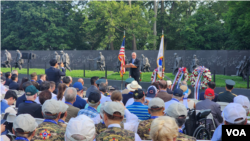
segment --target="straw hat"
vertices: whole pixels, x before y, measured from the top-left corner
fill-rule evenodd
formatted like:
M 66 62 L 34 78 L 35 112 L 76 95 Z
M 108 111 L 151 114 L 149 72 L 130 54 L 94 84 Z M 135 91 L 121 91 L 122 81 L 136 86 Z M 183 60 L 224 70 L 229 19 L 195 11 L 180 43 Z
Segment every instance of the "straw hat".
M 181 89 L 182 89 L 184 93 L 188 90 L 188 95 L 192 94 L 191 93 L 191 89 L 187 89 L 189 88 L 185 85 L 181 85 L 180 88 Z
M 142 88 L 138 83 L 137 81 L 132 81 L 131 83 L 127 85 L 127 89 L 130 91 L 134 91 L 138 89 L 141 89 Z

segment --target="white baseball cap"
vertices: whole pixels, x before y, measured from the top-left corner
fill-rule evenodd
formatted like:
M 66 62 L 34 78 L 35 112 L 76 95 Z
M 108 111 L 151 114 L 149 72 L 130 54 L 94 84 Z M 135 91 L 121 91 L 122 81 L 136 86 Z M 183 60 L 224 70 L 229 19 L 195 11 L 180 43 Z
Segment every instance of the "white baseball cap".
M 13 123 L 13 127 L 15 131 L 18 128 L 22 129 L 25 132 L 33 132 L 38 126 L 38 125 L 35 120 L 35 118 L 34 118 L 29 114 L 22 114 L 18 115 L 15 119 Z
M 178 118 L 178 117 L 183 115 L 186 116 L 187 116 L 188 110 L 187 112 L 187 108 L 183 104 L 178 102 L 177 104 L 177 102 L 172 104 L 165 110 L 166 115 L 167 115 L 174 118 Z
M 246 118 L 247 117 L 246 115 L 246 111 L 241 104 L 235 103 L 229 103 L 224 109 L 222 115 L 224 116 L 224 120 L 230 123 L 235 124 L 243 122 Z M 240 118 L 244 118 L 242 120 L 236 121 L 235 120 Z
M 171 80 L 167 80 L 167 86 L 168 86 L 172 85 L 172 81 Z
M 52 114 L 57 114 L 61 112 L 61 107 L 59 101 L 58 101 L 54 99 L 48 99 L 50 100 L 46 100 L 42 106 L 42 111 L 43 113 L 48 112 L 50 112 Z
M 75 134 L 83 136 L 85 139 L 81 141 L 93 141 L 93 139 L 95 135 L 96 131 L 95 130 L 95 125 L 92 119 L 85 115 L 80 115 L 74 118 L 71 118 L 68 123 L 66 128 L 65 137 L 66 137 L 72 141 L 77 141 L 71 136 Z
M 110 115 L 114 115 L 115 112 L 117 112 L 121 113 L 121 116 L 124 116 L 124 112 L 125 110 L 123 106 L 118 102 L 107 102 L 107 103 L 104 107 L 104 111 Z
M 250 104 L 249 99 L 245 96 L 241 95 L 237 95 L 239 96 L 234 97 L 234 103 L 237 103 L 243 105 L 241 106 L 245 106 L 249 109 L 250 108 Z
M 165 107 L 165 103 L 164 102 L 161 98 L 157 97 L 154 98 L 149 101 L 148 108 L 151 109 L 151 107 L 156 106 L 160 108 L 163 107 Z

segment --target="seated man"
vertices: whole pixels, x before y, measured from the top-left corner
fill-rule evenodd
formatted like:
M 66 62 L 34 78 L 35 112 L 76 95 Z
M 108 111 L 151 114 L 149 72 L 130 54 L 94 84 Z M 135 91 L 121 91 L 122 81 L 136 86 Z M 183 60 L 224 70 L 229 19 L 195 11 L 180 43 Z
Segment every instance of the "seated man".
M 224 109 L 222 113 L 224 117 L 224 121 L 224 125 L 247 125 L 247 120 L 246 111 L 240 104 L 236 103 L 229 103 Z M 214 141 L 221 141 L 222 139 L 222 126 L 223 124 L 220 124 L 216 129 L 214 132 L 213 136 L 211 140 Z
M 9 89 L 5 86 L 4 86 L 6 82 L 6 78 L 3 76 L 1 76 L 0 89 L 0 93 L 2 94 L 6 94 L 6 93 L 8 90 Z
M 37 102 L 34 102 L 37 96 L 38 90 L 34 87 L 36 86 L 31 85 L 27 87 L 26 87 L 25 91 L 25 95 L 27 100 L 26 100 L 22 103 L 19 105 L 18 110 L 18 114 L 17 112 L 18 116 L 20 114 L 27 114 L 25 113 L 29 114 L 35 118 L 43 118 L 41 111 L 41 105 L 36 103 Z
M 25 92 L 23 95 L 17 98 L 16 104 L 16 108 L 18 108 L 19 104 L 23 103 L 26 99 Z M 31 85 L 33 84 L 29 81 L 24 83 L 23 82 L 22 86 L 25 91 L 26 87 L 30 86 Z
M 69 76 L 65 76 L 64 78 L 63 76 L 63 83 L 66 84 L 67 89 L 69 87 L 70 87 L 71 82 L 70 84 L 71 80 Z
M 145 101 L 145 95 L 142 89 L 137 89 L 139 90 L 135 90 L 133 94 L 134 102 L 133 104 L 126 107 L 130 112 L 134 114 L 141 120 L 146 120 L 150 118 L 150 114 L 148 112 L 148 107 L 147 105 L 143 105 Z
M 18 113 L 15 111 L 16 110 L 11 107 L 10 106 L 14 104 L 17 99 L 17 95 L 15 91 L 10 90 L 9 89 L 5 95 L 4 99 L 2 100 L 1 101 L 1 114 L 4 113 L 12 113 L 16 115 Z
M 105 137 L 105 140 L 116 140 L 133 141 L 131 140 L 139 141 L 141 140 L 137 133 L 127 130 L 121 128 L 120 124 L 122 121 L 124 117 L 124 108 L 120 103 L 116 102 L 107 102 L 107 103 L 104 107 L 104 118 L 103 120 L 107 128 L 106 130 L 101 133 L 96 137 L 96 141 L 103 141 Z
M 131 83 L 131 82 L 135 80 L 134 78 L 128 78 L 125 80 L 125 84 L 123 85 L 125 85 L 125 89 L 121 91 L 123 92 L 120 93 L 124 94 L 128 94 L 130 92 L 127 88 L 127 85 Z M 126 103 L 125 102 L 125 104 L 126 104 Z
M 51 99 L 52 97 L 51 92 L 49 90 L 45 90 L 41 92 L 40 91 L 39 97 L 39 101 L 41 105 L 43 105 L 45 101 Z
M 175 89 L 173 93 L 173 96 L 171 100 L 166 102 L 165 103 L 165 109 L 167 109 L 171 104 L 176 103 L 182 100 L 184 96 L 183 94 L 183 90 L 179 89 Z
M 95 126 L 93 121 L 88 117 L 84 115 L 80 115 L 75 118 L 71 118 L 67 125 L 66 131 L 65 134 L 65 141 L 93 141 L 95 138 Z
M 11 81 L 12 80 L 10 84 L 9 85 L 9 89 L 18 90 L 19 90 L 19 84 L 17 83 L 18 81 L 18 76 L 15 74 L 14 73 L 11 77 Z
M 73 86 L 77 91 L 76 101 L 74 102 L 73 106 L 74 106 L 80 109 L 84 109 L 86 104 L 86 102 L 83 98 L 83 87 L 81 83 L 79 82 L 75 82 Z
M 171 80 L 167 80 L 167 93 L 169 94 L 173 94 L 173 91 L 171 90 L 172 84 Z
M 41 74 L 40 77 L 40 79 L 36 82 L 39 83 L 40 86 L 42 82 L 46 81 L 46 75 L 45 74 Z
M 210 82 L 207 83 L 207 88 L 210 88 L 214 90 L 216 86 L 215 82 L 210 81 Z M 205 92 L 201 92 L 199 95 L 199 100 L 205 100 L 204 93 L 205 95 Z M 212 101 L 217 102 L 218 95 L 219 94 L 215 93 L 215 97 L 216 98 L 212 99 Z
M 40 87 L 40 91 L 48 90 L 49 92 L 50 88 L 50 82 L 49 81 L 45 81 L 43 82 L 42 82 L 40 86 L 38 87 Z M 37 96 L 36 100 L 35 101 L 36 103 L 41 104 L 39 100 L 39 96 L 41 95 Z M 56 95 L 52 93 L 51 94 L 51 98 L 50 99 L 54 96 Z
M 15 136 L 16 136 L 15 141 L 28 141 L 32 140 L 35 134 L 36 130 L 37 126 L 38 128 L 38 123 L 37 125 L 36 121 L 31 115 L 27 114 L 20 114 L 22 115 L 18 115 L 15 119 L 13 123 L 13 127 L 12 131 Z
M 127 102 L 130 98 L 133 98 L 133 94 L 136 89 L 141 89 L 142 88 L 138 83 L 137 81 L 132 81 L 131 83 L 127 85 L 127 87 L 126 88 L 130 91 L 126 94 L 122 93 L 123 98 L 123 102 L 125 106 Z
M 67 124 L 65 122 L 67 115 L 67 110 L 69 106 L 66 104 L 64 103 L 66 102 L 58 101 L 60 105 L 60 109 L 61 115 L 59 120 L 58 121 L 58 125 L 66 129 Z
M 64 141 L 65 128 L 62 128 L 62 127 L 58 125 L 58 120 L 60 119 L 61 113 L 61 107 L 59 102 L 53 99 L 52 99 L 45 101 L 45 102 L 42 106 L 42 113 L 44 117 L 45 120 L 38 126 L 34 137 L 32 140 L 37 141 L 35 140 L 53 141 Z
M 214 127 L 214 129 L 220 125 L 223 121 L 223 119 L 221 115 L 221 108 L 219 104 L 211 100 L 214 99 L 215 95 L 214 90 L 210 88 L 209 88 L 205 90 L 205 95 L 204 93 L 205 100 L 201 101 L 196 104 L 196 110 L 211 109 L 211 114 L 212 112 L 213 117 L 216 127 Z
M 237 95 L 233 93 L 232 94 L 233 87 L 234 89 L 235 82 L 232 80 L 227 80 L 225 81 L 226 85 L 226 90 L 225 92 L 221 92 L 219 93 L 217 101 L 224 102 L 229 102 L 227 103 L 233 102 L 234 97 L 238 96 Z
M 70 87 L 66 89 L 64 93 L 65 98 L 65 102 L 68 106 L 67 111 L 66 123 L 67 122 L 71 119 L 69 118 L 76 117 L 80 109 L 76 107 L 73 106 L 73 104 L 76 100 L 77 92 L 75 88 L 71 87 Z
M 95 92 L 90 92 L 90 94 L 87 101 L 89 106 L 88 107 L 87 109 L 83 109 L 78 112 L 78 116 L 83 114 L 91 118 L 93 118 L 97 116 L 98 114 L 97 109 L 98 105 L 99 107 L 101 95 L 99 91 L 93 91 Z
M 246 113 L 247 117 L 249 113 L 250 103 L 248 97 L 242 95 L 238 95 L 238 96 L 234 98 L 234 103 L 236 103 L 241 104 L 246 111 Z
M 179 103 L 174 103 L 172 104 L 171 104 L 165 112 L 167 116 L 169 116 L 175 119 L 176 123 L 177 123 L 179 132 L 176 140 L 184 140 L 191 141 L 195 141 L 197 140 L 193 137 L 183 134 L 182 127 L 186 120 L 187 114 L 188 112 L 186 108 L 183 104 Z
M 150 136 L 149 135 L 150 128 L 151 124 L 154 119 L 164 115 L 165 105 L 163 100 L 157 97 L 158 98 L 154 98 L 149 102 L 148 107 L 148 112 L 150 113 L 151 117 L 150 119 L 142 121 L 139 123 L 137 132 L 141 139 L 144 140 L 151 140 Z

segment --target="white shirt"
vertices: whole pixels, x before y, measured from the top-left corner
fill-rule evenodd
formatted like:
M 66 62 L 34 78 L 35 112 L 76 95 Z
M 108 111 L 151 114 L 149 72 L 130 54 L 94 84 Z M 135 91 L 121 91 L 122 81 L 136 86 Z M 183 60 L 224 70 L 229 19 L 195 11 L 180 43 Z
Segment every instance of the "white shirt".
M 65 97 L 63 96 L 62 100 L 58 100 L 64 102 L 65 102 Z M 51 98 L 57 100 L 57 95 L 56 95 Z
M 170 101 L 165 102 L 165 110 L 172 104 L 178 102 L 174 100 L 170 100 Z
M 104 95 L 101 91 L 101 95 L 100 104 L 107 102 L 106 101 L 106 96 L 104 96 Z
M 115 127 L 121 128 L 122 127 L 118 124 L 110 124 L 108 127 L 108 128 Z M 137 133 L 135 133 L 135 141 L 141 141 L 141 139 Z
M 8 91 L 8 87 L 7 89 L 1 82 L 0 84 L 1 94 L 6 94 L 6 92 Z
M 41 104 L 39 100 L 39 96 L 37 96 L 37 98 L 35 100 L 36 103 Z M 53 93 L 50 94 L 52 94 L 52 98 L 51 98 L 52 100 L 54 96 L 55 98 L 57 95 Z M 65 101 L 64 100 L 64 102 L 65 102 Z

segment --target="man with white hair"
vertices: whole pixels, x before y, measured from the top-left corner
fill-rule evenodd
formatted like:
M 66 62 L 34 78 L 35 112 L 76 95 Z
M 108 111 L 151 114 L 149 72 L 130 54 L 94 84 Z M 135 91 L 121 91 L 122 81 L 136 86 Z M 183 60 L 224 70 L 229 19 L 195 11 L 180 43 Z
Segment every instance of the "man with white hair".
M 36 86 L 31 85 L 27 87 L 26 86 L 25 93 L 26 99 L 23 103 L 19 104 L 18 108 L 18 112 L 17 115 L 24 114 L 29 114 L 35 118 L 43 118 L 41 111 L 41 105 L 36 103 L 35 100 L 37 97 L 38 90 L 34 87 Z
M 95 126 L 93 120 L 91 120 L 88 116 L 84 115 L 80 115 L 75 118 L 71 118 L 67 125 L 65 135 L 65 141 L 82 141 L 84 140 L 89 141 L 93 141 L 95 138 Z
M 238 97 L 234 97 L 234 103 L 236 103 L 241 104 L 246 111 L 246 115 L 250 114 L 249 113 L 250 103 L 248 97 L 241 95 L 236 96 Z
M 167 80 L 167 93 L 169 94 L 173 94 L 173 91 L 171 90 L 172 84 L 171 80 Z
M 136 53 L 134 52 L 132 52 L 132 57 L 130 61 L 129 60 L 129 64 L 133 66 L 133 67 L 130 68 L 130 73 L 131 77 L 135 79 L 138 83 L 139 85 L 140 83 L 140 79 L 139 81 L 140 73 L 140 68 L 139 70 L 140 64 L 140 60 L 136 58 Z
M 37 141 L 35 140 L 53 141 L 64 141 L 64 137 L 65 129 L 58 125 L 58 120 L 60 119 L 61 113 L 61 107 L 60 102 L 54 99 L 49 99 L 51 100 L 46 100 L 44 104 L 42 106 L 42 113 L 45 120 L 38 126 L 34 137 L 32 140 Z
M 247 125 L 247 120 L 246 111 L 242 106 L 241 104 L 235 103 L 229 103 L 224 109 L 222 113 L 223 117 L 224 117 L 224 125 Z M 214 132 L 213 136 L 211 140 L 214 141 L 221 141 L 222 139 L 222 126 L 223 124 L 220 124 L 216 129 Z
M 15 141 L 19 141 L 23 140 L 28 141 L 32 140 L 32 139 L 34 136 L 36 132 L 36 127 L 37 129 L 38 125 L 35 120 L 31 115 L 27 114 L 20 114 L 22 115 L 18 115 L 15 119 L 13 123 L 13 127 L 12 131 L 15 136 L 16 136 Z
M 76 107 L 73 106 L 73 104 L 76 100 L 77 95 L 77 91 L 76 89 L 72 87 L 68 87 L 65 91 L 64 94 L 65 98 L 65 102 L 68 106 L 67 111 L 66 123 L 67 122 L 71 119 L 69 118 L 76 117 L 78 112 L 79 112 L 80 109 Z

